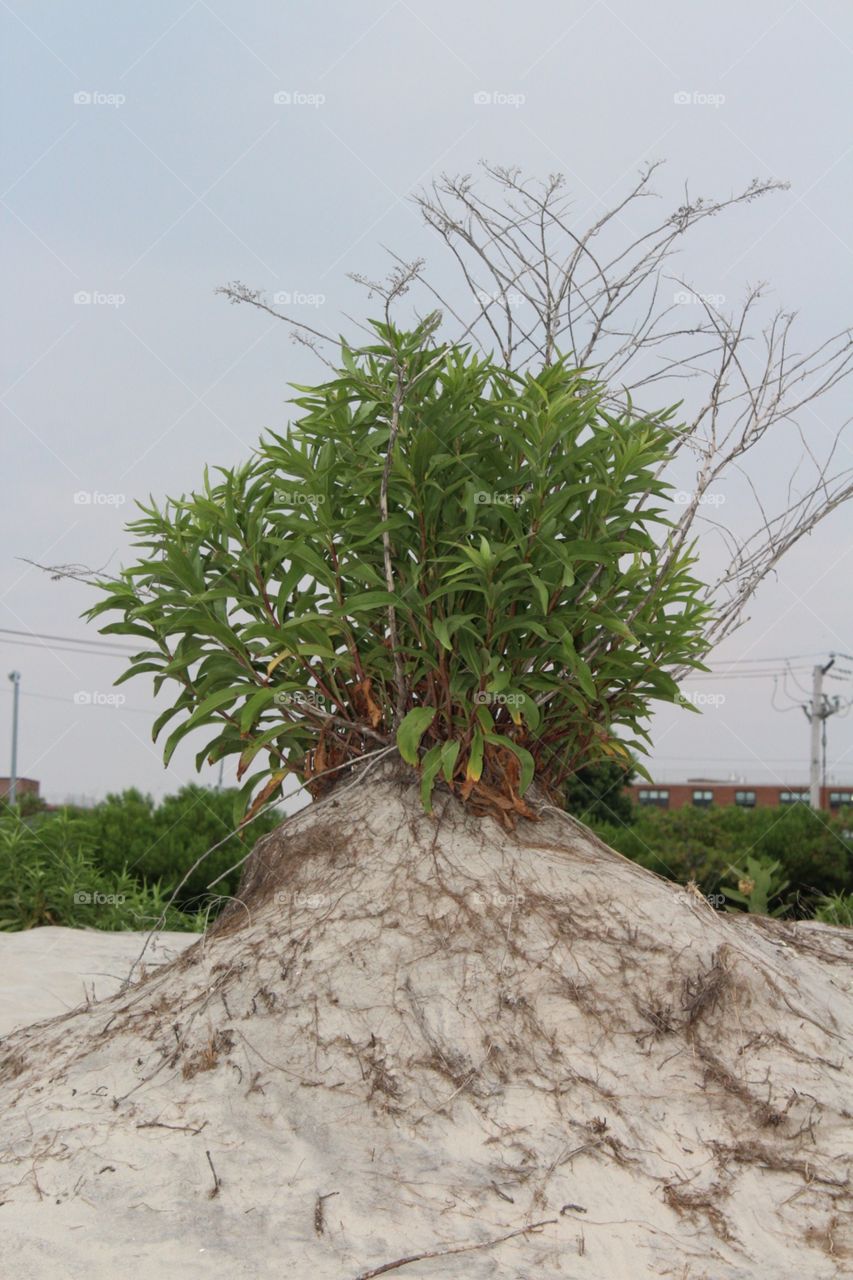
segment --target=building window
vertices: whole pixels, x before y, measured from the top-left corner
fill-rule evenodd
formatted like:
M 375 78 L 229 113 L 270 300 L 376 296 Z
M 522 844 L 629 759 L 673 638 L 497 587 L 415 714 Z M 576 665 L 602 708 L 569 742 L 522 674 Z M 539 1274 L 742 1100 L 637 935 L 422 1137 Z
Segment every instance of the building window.
M 853 805 L 853 792 L 849 791 L 832 791 L 829 796 L 829 805 L 830 809 L 836 809 L 844 806 Z
M 692 794 L 692 802 L 695 807 L 709 807 L 713 802 L 713 791 L 709 790 L 694 790 Z
M 649 805 L 666 808 L 669 802 L 669 790 L 665 789 L 655 789 L 641 788 L 638 792 L 638 803 L 641 805 Z
M 808 803 L 810 798 L 810 793 L 807 791 L 780 791 L 780 804 Z
M 741 790 L 735 792 L 735 805 L 743 807 L 755 807 L 756 803 L 756 793 L 752 790 Z

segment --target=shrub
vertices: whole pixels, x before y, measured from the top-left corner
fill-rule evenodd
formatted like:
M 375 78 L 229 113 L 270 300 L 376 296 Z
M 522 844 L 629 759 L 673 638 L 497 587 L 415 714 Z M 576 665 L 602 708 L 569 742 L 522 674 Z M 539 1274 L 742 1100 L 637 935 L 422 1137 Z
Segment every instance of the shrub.
M 459 348 L 432 346 L 434 317 L 409 334 L 376 322 L 376 342 L 356 352 L 343 347 L 341 371 L 322 387 L 298 389 L 301 418 L 283 435 L 265 439 L 248 465 L 210 479 L 192 496 L 146 506 L 132 526 L 141 559 L 102 586 L 106 595 L 89 614 L 119 613 L 103 632 L 141 637 L 142 646 L 122 679 L 145 673 L 178 686 L 177 699 L 155 724 L 155 737 L 171 722 L 164 758 L 195 728 L 210 735 L 196 762 L 237 755 L 243 803 L 253 814 L 292 771 L 319 791 L 321 776 L 395 741 L 404 759 L 421 765 L 426 808 L 437 776 L 480 811 L 528 812 L 521 797 L 534 775 L 557 795 L 575 769 L 601 761 L 623 761 L 648 740 L 643 725 L 653 699 L 674 701 L 678 692 L 665 667 L 698 665 L 707 614 L 688 548 L 668 543 L 662 505 L 670 489 L 658 476 L 676 434 L 669 412 L 650 417 L 611 408 L 604 387 L 563 361 L 521 376 Z
M 636 810 L 626 789 L 633 775 L 633 769 L 616 763 L 604 763 L 579 768 L 566 786 L 565 808 L 587 824 L 601 823 L 628 826 L 633 824 Z
M 170 895 L 200 856 L 227 837 L 233 828 L 234 790 L 215 791 L 191 784 L 155 805 L 151 797 L 132 789 L 112 796 L 82 816 L 94 860 L 106 871 L 116 875 L 125 867 L 140 882 L 158 881 L 164 893 Z M 277 825 L 279 818 L 271 814 L 262 816 L 241 834 L 230 837 L 192 872 L 176 897 L 176 906 L 190 911 L 206 904 L 211 897 L 207 885 L 243 859 L 260 836 Z M 240 869 L 232 870 L 212 891 L 217 896 L 235 892 Z
M 779 862 L 784 878 L 789 880 L 800 910 L 807 914 L 817 895 L 853 890 L 853 838 L 844 834 L 850 827 L 840 816 L 816 813 L 799 804 L 788 809 L 743 809 L 735 807 L 712 809 L 685 808 L 671 811 L 647 808 L 637 809 L 634 825 L 629 830 L 613 824 L 595 824 L 596 831 L 615 848 L 633 860 L 683 884 L 693 879 L 707 893 L 719 893 L 729 865 L 739 865 L 748 856 Z
M 86 821 L 64 812 L 28 824 L 14 814 L 0 818 L 0 930 L 18 930 L 51 924 L 112 930 L 149 930 L 162 916 L 167 929 L 197 929 L 203 927 L 203 919 L 167 907 L 159 884 L 143 885 L 124 870 L 112 875 L 96 863 Z
M 843 832 L 849 825 L 839 816 L 815 812 L 805 805 L 795 805 L 784 811 L 766 810 L 765 826 L 756 842 L 755 853 L 780 861 L 786 874 L 802 893 L 812 896 L 841 889 L 853 890 L 853 838 Z

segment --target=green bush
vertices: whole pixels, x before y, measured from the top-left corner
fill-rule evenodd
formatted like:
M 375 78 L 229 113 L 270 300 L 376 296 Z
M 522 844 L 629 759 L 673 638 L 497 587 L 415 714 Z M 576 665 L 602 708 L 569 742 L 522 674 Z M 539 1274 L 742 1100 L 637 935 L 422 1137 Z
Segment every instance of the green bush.
M 805 805 L 798 804 L 784 810 L 764 810 L 764 814 L 776 816 L 775 822 L 768 816 L 754 851 L 766 857 L 779 861 L 786 875 L 799 892 L 813 898 L 814 894 L 853 889 L 853 837 L 842 834 L 850 829 L 849 819 L 827 813 L 816 813 Z
M 234 791 L 212 791 L 191 785 L 157 803 L 134 788 L 110 797 L 93 808 L 43 812 L 25 819 L 7 807 L 0 821 L 0 927 L 7 929 L 53 924 L 110 929 L 143 929 L 153 925 L 194 861 L 231 832 Z M 244 858 L 258 838 L 277 825 L 281 817 L 272 812 L 262 815 L 238 836 L 232 836 L 191 874 L 166 915 L 166 928 L 198 929 L 202 910 L 212 918 L 222 906 L 222 899 L 235 891 L 241 870 L 235 868 L 210 892 L 208 884 Z M 88 893 L 90 901 L 74 898 Z
M 568 780 L 565 796 L 565 809 L 588 825 L 597 823 L 631 826 L 635 819 L 635 810 L 630 793 L 626 790 L 633 776 L 634 770 L 613 762 L 582 767 Z
M 103 632 L 140 638 L 140 650 L 123 679 L 143 673 L 178 690 L 175 702 L 155 724 L 155 737 L 172 721 L 163 756 L 195 729 L 208 731 L 196 764 L 235 754 L 250 814 L 278 792 L 288 772 L 310 781 L 388 743 L 421 769 L 425 807 L 437 777 L 480 810 L 525 810 L 521 798 L 534 773 L 556 792 L 578 767 L 604 760 L 625 761 L 629 748 L 643 750 L 650 703 L 679 696 L 667 667 L 699 665 L 708 614 L 689 548 L 668 537 L 668 486 L 659 476 L 679 430 L 666 412 L 649 417 L 612 407 L 605 388 L 561 359 L 535 373 L 516 374 L 462 348 L 434 346 L 435 316 L 409 334 L 375 322 L 375 342 L 357 352 L 343 346 L 341 370 L 326 385 L 300 389 L 300 419 L 283 435 L 265 439 L 247 466 L 220 473 L 189 497 L 148 505 L 131 525 L 141 558 L 104 585 L 105 597 L 89 615 L 118 614 Z
M 139 881 L 158 881 L 164 893 L 171 894 L 198 858 L 233 831 L 234 790 L 215 791 L 189 784 L 157 805 L 135 789 L 111 796 L 82 816 L 95 861 L 106 871 L 117 875 L 124 866 Z M 280 823 L 281 814 L 269 813 L 262 815 L 240 834 L 233 836 L 194 870 L 176 898 L 176 905 L 190 911 L 205 904 L 210 896 L 207 885 L 242 859 L 260 837 Z M 240 873 L 239 869 L 232 871 L 211 891 L 218 896 L 235 892 Z
M 7 931 L 50 925 L 118 930 L 148 930 L 164 915 L 166 929 L 202 929 L 204 919 L 166 907 L 166 898 L 158 884 L 145 885 L 123 870 L 110 874 L 97 863 L 85 820 L 64 812 L 28 822 L 13 814 L 0 817 L 0 929 Z
M 840 926 L 853 927 L 853 894 L 837 893 L 821 897 L 816 905 L 814 916 L 816 920 L 826 923 Z
M 853 891 L 853 839 L 843 833 L 850 830 L 849 817 L 814 812 L 802 804 L 787 808 L 745 809 L 736 807 L 667 809 L 637 808 L 635 822 L 629 829 L 615 824 L 594 823 L 597 833 L 620 852 L 656 872 L 683 884 L 693 879 L 706 893 L 720 893 L 730 865 L 740 866 L 747 856 L 778 862 L 798 904 L 796 910 L 806 914 L 819 895 Z

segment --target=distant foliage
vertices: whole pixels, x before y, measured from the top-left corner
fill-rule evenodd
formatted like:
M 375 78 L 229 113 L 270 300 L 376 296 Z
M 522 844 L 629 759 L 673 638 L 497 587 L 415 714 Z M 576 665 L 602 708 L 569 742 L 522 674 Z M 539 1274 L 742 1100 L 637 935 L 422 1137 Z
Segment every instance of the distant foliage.
M 85 820 L 65 813 L 51 816 L 34 827 L 13 814 L 0 817 L 0 929 L 7 931 L 53 925 L 110 930 L 150 930 L 162 916 L 166 929 L 194 929 L 203 927 L 202 917 L 189 916 L 166 906 L 166 898 L 158 884 L 142 884 L 123 868 L 118 874 L 106 872 L 95 860 L 90 833 Z
M 627 789 L 634 775 L 633 768 L 614 763 L 604 763 L 580 768 L 569 780 L 566 789 L 565 808 L 571 813 L 587 824 L 606 823 L 632 825 L 635 819 L 635 806 Z
M 24 792 L 18 796 L 15 805 L 11 806 L 6 798 L 0 799 L 0 819 L 15 813 L 24 818 L 44 811 L 46 805 L 43 798 L 28 792 Z
M 90 617 L 119 614 L 103 631 L 140 638 L 140 649 L 123 678 L 147 674 L 178 693 L 154 727 L 155 740 L 167 728 L 164 759 L 195 729 L 208 731 L 196 763 L 237 756 L 243 808 L 255 813 L 291 773 L 322 790 L 324 774 L 388 743 L 421 770 L 425 807 L 438 778 L 480 812 L 527 813 L 523 795 L 534 776 L 557 796 L 577 768 L 646 749 L 644 724 L 654 700 L 674 701 L 679 692 L 666 667 L 699 665 L 707 610 L 690 570 L 692 554 L 666 544 L 668 487 L 658 477 L 678 429 L 667 412 L 653 417 L 609 409 L 604 387 L 561 360 L 531 375 L 513 373 L 458 347 L 434 347 L 430 323 L 409 334 L 377 322 L 375 342 L 357 352 L 343 347 L 341 371 L 322 386 L 298 389 L 300 417 L 286 433 L 265 439 L 248 465 L 212 476 L 191 496 L 147 506 L 131 526 L 141 558 L 109 582 Z
M 783 810 L 773 808 L 748 810 L 735 807 L 666 810 L 637 808 L 633 827 L 597 821 L 594 829 L 608 844 L 649 869 L 684 884 L 694 880 L 705 893 L 718 894 L 726 883 L 734 888 L 729 867 L 741 865 L 747 856 L 778 863 L 784 878 L 790 882 L 791 914 L 809 916 L 821 895 L 853 893 L 853 840 L 850 816 L 817 814 L 802 804 Z
M 111 873 L 119 873 L 125 864 L 136 879 L 159 882 L 165 892 L 172 893 L 199 857 L 232 833 L 235 790 L 215 791 L 205 787 L 189 785 L 158 803 L 133 788 L 110 796 L 82 816 L 97 864 Z M 176 900 L 184 910 L 193 910 L 209 901 L 208 883 L 243 859 L 258 839 L 281 822 L 281 814 L 272 813 L 263 815 L 241 834 L 231 836 L 189 875 Z M 218 895 L 233 893 L 237 888 L 239 869 L 230 871 L 212 892 Z
M 821 897 L 816 905 L 815 918 L 821 922 L 844 927 L 853 927 L 853 893 L 836 893 Z
M 226 898 L 236 890 L 240 872 L 239 865 L 260 837 L 276 826 L 280 818 L 274 813 L 264 814 L 240 835 L 231 835 L 234 791 L 213 791 L 197 786 L 188 786 L 158 803 L 135 789 L 111 795 L 92 809 L 66 809 L 23 818 L 7 808 L 0 816 L 0 928 L 14 929 L 53 924 L 110 929 L 145 929 L 157 922 L 175 890 L 179 890 L 165 917 L 167 929 L 196 929 L 217 914 Z M 208 856 L 178 889 L 192 864 L 226 836 L 223 846 Z M 211 891 L 206 887 L 223 873 L 228 873 Z

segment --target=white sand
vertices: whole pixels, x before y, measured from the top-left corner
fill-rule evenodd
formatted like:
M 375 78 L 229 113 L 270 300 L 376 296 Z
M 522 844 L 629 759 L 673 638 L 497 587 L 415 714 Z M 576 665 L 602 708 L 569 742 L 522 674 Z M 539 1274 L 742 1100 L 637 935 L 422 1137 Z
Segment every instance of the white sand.
M 45 927 L 13 933 L 0 932 L 0 1036 L 37 1021 L 59 1015 L 115 994 L 142 949 L 146 935 L 138 932 L 109 932 L 58 927 Z M 171 960 L 198 937 L 195 933 L 161 933 L 146 951 L 144 961 L 149 970 Z

